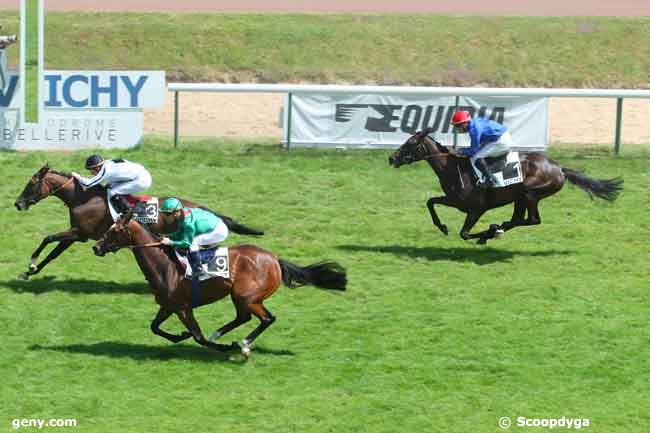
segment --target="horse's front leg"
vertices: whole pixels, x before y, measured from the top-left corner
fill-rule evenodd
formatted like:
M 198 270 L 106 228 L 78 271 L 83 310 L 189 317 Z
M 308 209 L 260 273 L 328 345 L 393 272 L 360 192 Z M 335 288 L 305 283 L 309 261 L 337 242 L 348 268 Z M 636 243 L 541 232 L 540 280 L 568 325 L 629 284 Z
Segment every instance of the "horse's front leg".
M 446 225 L 442 224 L 435 210 L 434 206 L 437 204 L 445 205 L 446 206 L 450 206 L 447 196 L 442 196 L 438 197 L 432 197 L 428 200 L 426 204 L 431 216 L 433 223 L 443 234 L 448 235 L 448 229 Z
M 181 321 L 186 327 L 191 334 L 191 335 L 198 344 L 221 351 L 228 351 L 240 347 L 233 345 L 226 345 L 214 343 L 205 338 L 193 314 L 191 307 L 178 311 L 177 315 Z
M 494 238 L 498 232 L 500 228 L 497 224 L 492 224 L 489 229 L 475 234 L 470 234 L 470 231 L 485 212 L 485 210 L 480 210 L 476 211 L 470 211 L 467 215 L 460 233 L 461 238 L 465 240 L 474 239 L 478 238 L 478 244 L 485 244 L 490 239 Z
M 193 336 L 190 332 L 184 332 L 180 335 L 177 335 L 169 333 L 160 329 L 160 325 L 169 318 L 172 312 L 162 307 L 161 307 L 155 317 L 151 323 L 150 328 L 153 333 L 169 340 L 175 343 L 185 340 Z
M 27 272 L 22 274 L 21 277 L 25 279 L 40 272 L 48 263 L 56 258 L 63 252 L 73 243 L 80 240 L 78 229 L 74 228 L 67 231 L 45 237 L 37 249 L 32 254 Z M 52 242 L 60 242 L 48 255 L 42 262 L 37 265 L 36 262 L 40 254 L 45 247 Z

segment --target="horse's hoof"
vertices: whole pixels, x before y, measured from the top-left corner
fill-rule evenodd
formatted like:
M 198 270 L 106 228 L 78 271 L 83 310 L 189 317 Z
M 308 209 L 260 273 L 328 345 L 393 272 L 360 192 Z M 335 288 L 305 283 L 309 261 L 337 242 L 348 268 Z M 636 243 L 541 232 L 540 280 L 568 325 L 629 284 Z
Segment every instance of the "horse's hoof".
M 242 354 L 246 359 L 250 358 L 251 354 L 251 350 L 249 345 L 245 342 L 234 342 L 233 341 L 232 346 L 236 348 L 239 348 Z
M 34 263 L 30 263 L 28 266 L 28 270 L 30 273 L 34 273 L 36 272 L 38 268 L 37 267 Z
M 251 350 L 248 346 L 244 346 L 241 348 L 241 352 L 243 356 L 247 359 L 249 359 L 251 355 Z
M 477 242 L 478 245 L 485 245 L 487 243 L 487 239 L 485 238 L 480 238 Z
M 29 274 L 25 272 L 24 272 L 20 274 L 16 277 L 20 280 L 27 281 L 29 278 Z
M 448 234 L 448 230 L 447 226 L 443 224 L 439 227 L 441 232 L 445 235 L 447 236 Z
M 495 231 L 494 236 L 495 239 L 499 239 L 502 238 L 505 232 L 505 231 L 499 228 Z

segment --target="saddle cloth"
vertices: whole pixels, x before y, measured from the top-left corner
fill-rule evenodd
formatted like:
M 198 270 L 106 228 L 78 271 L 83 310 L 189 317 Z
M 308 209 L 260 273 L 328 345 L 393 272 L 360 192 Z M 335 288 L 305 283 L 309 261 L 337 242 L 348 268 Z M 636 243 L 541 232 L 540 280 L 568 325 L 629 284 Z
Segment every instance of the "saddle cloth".
M 211 248 L 200 250 L 202 267 L 204 272 L 199 279 L 201 281 L 217 277 L 221 277 L 226 279 L 230 278 L 229 258 L 228 247 L 220 247 L 218 248 Z M 185 268 L 185 278 L 191 278 L 192 274 L 192 270 L 188 258 L 177 250 L 174 251 L 179 261 Z
M 523 182 L 523 176 L 520 162 L 518 152 L 512 151 L 502 157 L 487 159 L 488 165 L 488 170 L 493 174 L 497 181 L 493 188 L 500 188 Z M 472 164 L 471 164 L 477 178 L 480 182 L 484 181 L 482 172 Z
M 129 194 L 125 196 L 126 199 L 129 204 L 134 210 L 134 219 L 143 224 L 152 224 L 157 223 L 159 211 L 159 201 L 157 197 L 142 195 L 144 196 L 134 196 Z M 119 215 L 113 207 L 107 195 L 107 202 L 112 219 L 116 221 Z

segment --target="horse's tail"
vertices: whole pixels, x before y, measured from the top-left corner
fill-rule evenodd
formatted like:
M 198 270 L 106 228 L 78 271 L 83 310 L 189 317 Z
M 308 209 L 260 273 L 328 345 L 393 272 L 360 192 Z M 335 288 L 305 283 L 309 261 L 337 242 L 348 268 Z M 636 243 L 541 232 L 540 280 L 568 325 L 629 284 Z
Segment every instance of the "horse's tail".
M 623 188 L 623 179 L 619 178 L 605 179 L 602 180 L 590 178 L 585 174 L 581 172 L 566 168 L 562 168 L 562 171 L 570 182 L 587 192 L 592 200 L 594 196 L 612 202 L 616 199 Z
M 214 214 L 220 218 L 225 223 L 229 230 L 235 233 L 243 235 L 251 235 L 260 236 L 264 235 L 264 232 L 260 230 L 248 227 L 227 216 L 218 213 L 204 206 L 199 207 Z
M 307 285 L 313 285 L 317 287 L 333 290 L 346 291 L 347 278 L 345 269 L 336 262 L 320 262 L 305 267 L 301 267 L 285 260 L 279 258 L 279 263 L 281 268 L 283 283 L 287 286 L 292 288 Z

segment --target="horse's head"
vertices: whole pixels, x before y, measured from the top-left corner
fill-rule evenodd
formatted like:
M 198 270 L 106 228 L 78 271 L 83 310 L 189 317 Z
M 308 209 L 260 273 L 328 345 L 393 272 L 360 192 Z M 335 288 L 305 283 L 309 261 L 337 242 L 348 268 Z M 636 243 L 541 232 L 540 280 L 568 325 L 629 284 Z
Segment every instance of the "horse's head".
M 103 256 L 108 252 L 114 253 L 124 247 L 133 245 L 133 238 L 129 228 L 129 225 L 133 216 L 133 209 L 124 216 L 118 219 L 104 234 L 95 244 L 92 248 L 96 256 Z
M 435 156 L 443 151 L 439 145 L 428 135 L 434 130 L 430 129 L 425 129 L 413 135 L 389 157 L 389 165 L 398 168 L 402 165 L 409 164 Z
M 50 170 L 49 166 L 47 163 L 37 171 L 30 179 L 20 195 L 15 202 L 15 206 L 19 211 L 26 210 L 32 205 L 46 197 L 50 194 L 50 187 L 45 180 L 46 175 Z

